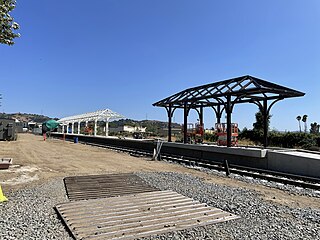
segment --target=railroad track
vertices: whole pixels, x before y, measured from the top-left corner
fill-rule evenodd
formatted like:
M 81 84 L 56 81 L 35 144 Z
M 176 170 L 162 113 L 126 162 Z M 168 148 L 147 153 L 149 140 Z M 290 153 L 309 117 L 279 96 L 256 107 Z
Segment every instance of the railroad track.
M 279 172 L 247 167 L 230 164 L 230 165 L 226 162 L 224 163 L 193 158 L 180 155 L 166 154 L 161 153 L 159 159 L 182 164 L 195 167 L 200 167 L 217 170 L 217 171 L 226 172 L 226 175 L 233 174 L 249 177 L 257 179 L 261 179 L 273 182 L 282 183 L 282 184 L 291 185 L 308 189 L 320 190 L 320 183 L 319 179 L 297 175 L 283 173 Z M 80 143 L 97 147 L 107 148 L 115 151 L 119 151 L 124 152 L 136 157 L 153 157 L 153 152 L 144 150 L 126 147 L 121 147 L 112 145 L 96 143 L 81 141 L 78 142 Z

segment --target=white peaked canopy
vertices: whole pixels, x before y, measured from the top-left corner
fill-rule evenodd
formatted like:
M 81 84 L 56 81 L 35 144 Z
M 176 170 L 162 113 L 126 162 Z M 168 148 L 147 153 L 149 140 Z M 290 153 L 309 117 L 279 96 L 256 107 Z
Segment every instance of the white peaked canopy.
M 71 133 L 74 133 L 74 123 L 78 123 L 78 134 L 80 134 L 80 127 L 79 127 L 81 122 L 86 122 L 86 126 L 89 121 L 94 121 L 95 125 L 94 126 L 94 135 L 96 135 L 97 131 L 97 121 L 104 121 L 106 124 L 106 136 L 108 136 L 108 124 L 110 120 L 125 118 L 123 115 L 117 113 L 112 111 L 109 109 L 105 109 L 103 110 L 99 110 L 94 112 L 86 113 L 78 115 L 66 117 L 58 120 L 62 125 L 62 132 L 64 132 L 64 128 L 65 124 L 68 127 L 70 123 L 71 125 Z

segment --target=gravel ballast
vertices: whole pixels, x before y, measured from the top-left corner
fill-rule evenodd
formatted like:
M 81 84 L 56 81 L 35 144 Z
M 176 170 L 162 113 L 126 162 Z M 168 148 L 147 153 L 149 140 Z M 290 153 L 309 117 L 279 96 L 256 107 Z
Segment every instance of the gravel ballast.
M 6 197 L 10 200 L 6 202 L 0 203 L 0 240 L 15 239 L 61 239 L 72 240 L 54 209 L 54 207 L 59 203 L 67 201 L 64 187 L 62 179 L 59 179 L 34 187 L 7 193 Z
M 199 178 L 187 174 L 173 173 L 138 173 L 138 175 L 151 185 L 162 190 L 172 190 L 186 196 L 207 204 L 235 214 L 242 218 L 226 222 L 169 233 L 144 239 L 320 239 L 320 209 L 290 207 L 270 202 L 262 199 L 258 193 L 252 190 L 208 183 Z M 59 203 L 67 201 L 63 184 L 62 179 L 56 179 L 35 187 L 7 193 L 9 201 L 4 203 L 0 203 L 0 239 L 72 239 L 53 208 Z
M 189 197 L 229 212 L 239 215 L 241 219 L 229 221 L 224 223 L 211 225 L 159 236 L 150 239 L 320 239 L 320 209 L 316 209 L 308 208 L 304 209 L 300 208 L 291 208 L 265 201 L 255 191 L 207 183 L 196 177 L 184 174 L 170 173 L 141 173 L 138 175 L 154 186 L 164 190 L 172 190 Z

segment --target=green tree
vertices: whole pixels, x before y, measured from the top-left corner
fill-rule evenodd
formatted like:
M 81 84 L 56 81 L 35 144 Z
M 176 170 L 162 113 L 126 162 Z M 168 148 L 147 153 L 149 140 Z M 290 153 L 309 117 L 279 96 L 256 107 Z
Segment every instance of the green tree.
M 260 111 L 255 114 L 256 121 L 257 122 L 253 123 L 253 130 L 257 132 L 263 132 L 264 128 L 263 115 L 261 111 Z M 271 115 L 268 115 L 267 118 L 267 128 L 269 129 Z
M 253 125 L 252 137 L 250 139 L 256 142 L 256 143 L 260 142 L 261 143 L 263 142 L 264 130 L 264 126 L 263 115 L 261 111 L 260 111 L 255 114 L 256 121 Z M 267 118 L 267 129 L 269 129 L 271 115 L 268 115 Z
M 0 0 L 0 43 L 2 44 L 13 45 L 14 43 L 13 39 L 20 36 L 20 34 L 16 33 L 14 33 L 14 30 L 20 29 L 18 23 L 14 22 L 14 20 L 10 13 L 15 7 L 16 5 L 16 1 L 14 0 Z
M 307 131 L 307 121 L 308 115 L 303 115 L 302 120 L 303 123 L 304 121 L 304 125 L 306 126 L 304 126 L 305 128 L 304 132 L 306 133 Z
M 301 132 L 301 116 L 297 116 L 296 119 L 298 120 L 299 124 L 299 132 Z
M 315 134 L 319 134 L 320 125 L 318 124 L 316 123 L 318 122 L 315 122 L 310 124 L 311 126 L 310 133 Z

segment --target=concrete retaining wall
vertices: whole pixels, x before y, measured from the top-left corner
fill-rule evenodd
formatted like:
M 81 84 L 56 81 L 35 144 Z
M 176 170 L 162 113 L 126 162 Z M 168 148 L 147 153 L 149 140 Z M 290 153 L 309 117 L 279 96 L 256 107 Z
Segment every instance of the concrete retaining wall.
M 300 175 L 317 178 L 320 178 L 320 155 L 317 154 L 305 153 L 294 151 L 285 152 L 281 151 L 273 151 L 269 150 L 267 154 L 268 165 L 268 169 L 270 170 L 293 174 Z
M 301 152 L 293 150 L 276 150 L 266 149 L 250 148 L 232 147 L 230 148 L 218 146 L 197 144 L 197 145 L 177 143 L 172 143 L 164 142 L 160 152 L 163 154 L 169 154 L 179 156 L 183 156 L 190 159 L 195 159 L 210 161 L 217 163 L 221 163 L 226 159 L 228 160 L 229 164 L 274 171 L 311 177 L 320 179 L 320 154 L 314 154 L 305 152 Z M 124 147 L 143 150 L 152 153 L 156 145 L 157 142 L 140 140 L 120 139 L 108 137 L 101 137 L 78 135 L 70 134 L 66 134 L 66 138 L 71 139 L 76 136 L 78 137 L 80 141 L 105 144 L 113 146 Z M 61 134 L 53 133 L 57 137 L 61 137 Z
M 165 142 L 162 147 L 161 152 L 171 154 L 178 155 L 182 155 L 188 157 L 210 161 L 222 163 L 226 159 L 228 160 L 229 164 L 257 168 L 267 169 L 267 165 L 266 156 L 267 151 L 262 149 L 252 148 L 241 148 L 235 147 L 229 148 L 220 146 L 206 145 L 197 145 L 177 143 L 169 143 Z

